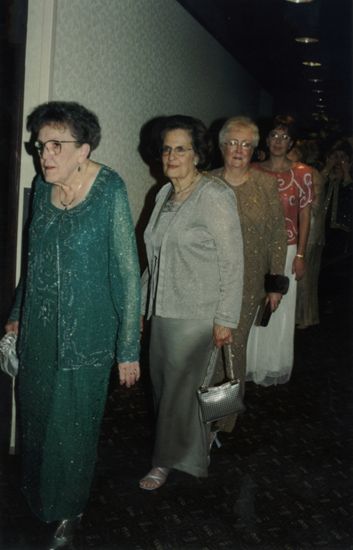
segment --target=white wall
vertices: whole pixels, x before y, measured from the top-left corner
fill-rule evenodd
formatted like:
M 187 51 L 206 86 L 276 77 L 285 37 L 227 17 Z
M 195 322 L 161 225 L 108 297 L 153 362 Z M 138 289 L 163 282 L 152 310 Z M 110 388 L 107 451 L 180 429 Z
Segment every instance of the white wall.
M 25 115 L 39 103 L 48 99 L 72 100 L 81 102 L 98 114 L 103 130 L 103 140 L 92 158 L 111 166 L 121 174 L 127 185 L 134 221 L 138 219 L 147 191 L 153 183 L 148 168 L 141 159 L 137 151 L 140 129 L 148 120 L 160 115 L 180 113 L 200 117 L 207 125 L 218 118 L 241 114 L 258 115 L 264 104 L 264 93 L 246 71 L 175 0 L 29 0 L 24 111 Z M 29 185 L 33 177 L 33 166 L 23 153 L 22 185 Z

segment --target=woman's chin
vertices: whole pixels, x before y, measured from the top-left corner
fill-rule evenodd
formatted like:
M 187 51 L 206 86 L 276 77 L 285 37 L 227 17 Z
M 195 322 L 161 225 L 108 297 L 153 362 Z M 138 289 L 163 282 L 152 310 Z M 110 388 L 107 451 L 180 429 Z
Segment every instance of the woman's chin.
M 44 171 L 43 174 L 44 179 L 47 183 L 51 183 L 51 184 L 55 183 L 55 178 L 53 173 L 49 171 Z

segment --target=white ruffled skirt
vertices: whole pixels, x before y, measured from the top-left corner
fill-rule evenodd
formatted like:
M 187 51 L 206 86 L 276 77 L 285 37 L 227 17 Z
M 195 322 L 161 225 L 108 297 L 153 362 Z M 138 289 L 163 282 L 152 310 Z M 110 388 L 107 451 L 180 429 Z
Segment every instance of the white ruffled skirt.
M 247 369 L 246 380 L 255 382 L 256 384 L 267 386 L 285 383 L 289 381 L 292 372 L 294 351 L 295 312 L 297 284 L 294 273 L 292 274 L 292 265 L 297 249 L 296 245 L 288 246 L 286 261 L 285 275 L 289 277 L 290 283 L 288 293 L 282 298 L 280 306 L 272 315 L 267 327 L 259 327 L 253 325 L 250 331 L 247 347 Z

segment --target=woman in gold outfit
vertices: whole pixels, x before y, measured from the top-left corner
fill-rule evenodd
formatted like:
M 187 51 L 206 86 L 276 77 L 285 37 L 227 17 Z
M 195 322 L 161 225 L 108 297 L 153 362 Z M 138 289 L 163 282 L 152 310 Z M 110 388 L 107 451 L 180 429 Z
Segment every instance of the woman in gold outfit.
M 263 299 L 269 302 L 273 313 L 278 307 L 282 298 L 279 275 L 283 275 L 287 248 L 284 216 L 280 202 L 275 178 L 251 167 L 250 162 L 254 151 L 259 141 L 259 130 L 255 123 L 247 117 L 237 116 L 226 121 L 219 134 L 219 144 L 224 160 L 224 166 L 212 172 L 229 185 L 236 195 L 239 216 L 243 236 L 244 256 L 244 284 L 240 320 L 238 326 L 233 332 L 232 348 L 236 375 L 241 381 L 244 390 L 244 384 L 246 369 L 246 349 L 249 332 L 259 305 Z M 228 432 L 233 429 L 236 417 L 232 416 L 218 422 L 216 428 Z M 267 273 L 272 274 L 270 292 L 265 293 L 264 278 Z M 221 377 L 221 373 L 217 371 L 217 378 Z

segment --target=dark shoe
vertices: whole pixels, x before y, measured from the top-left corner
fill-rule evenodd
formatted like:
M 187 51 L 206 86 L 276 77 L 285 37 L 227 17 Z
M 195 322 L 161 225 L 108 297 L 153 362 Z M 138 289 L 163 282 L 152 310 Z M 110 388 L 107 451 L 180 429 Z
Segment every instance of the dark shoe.
M 81 521 L 82 515 L 81 513 L 80 515 L 73 519 L 65 519 L 60 521 L 57 526 L 51 541 L 47 549 L 48 550 L 56 550 L 60 548 L 64 548 L 69 546 L 72 542 L 74 538 L 75 533 Z

